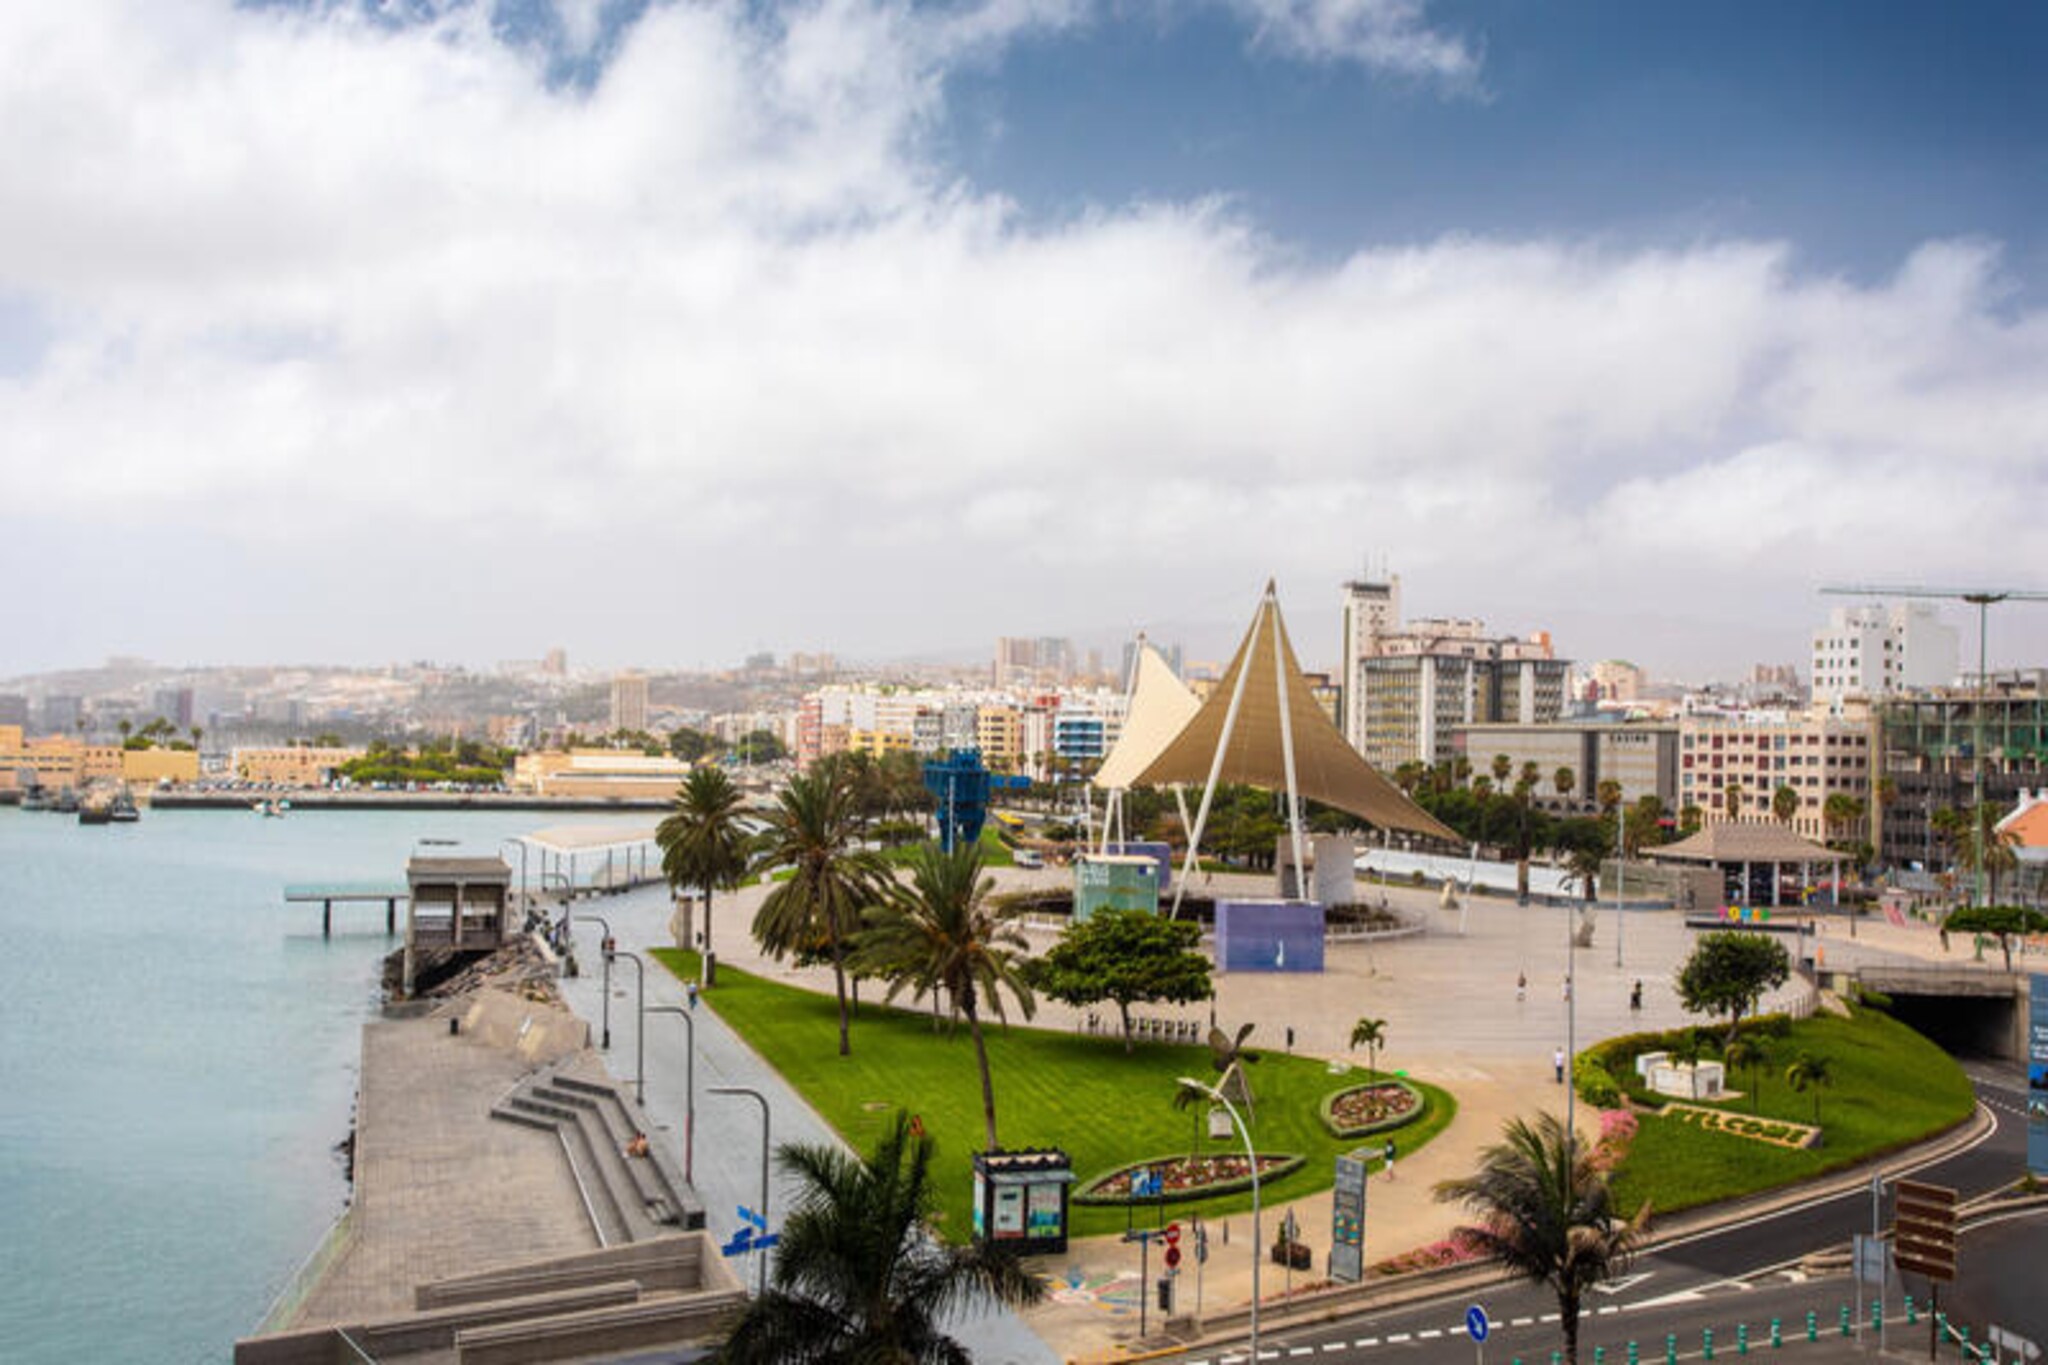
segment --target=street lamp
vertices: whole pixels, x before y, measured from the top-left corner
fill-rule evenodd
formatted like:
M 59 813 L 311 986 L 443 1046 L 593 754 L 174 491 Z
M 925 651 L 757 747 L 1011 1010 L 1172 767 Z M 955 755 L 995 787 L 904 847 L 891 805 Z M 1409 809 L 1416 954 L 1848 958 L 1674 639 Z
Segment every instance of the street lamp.
M 636 968 L 637 1002 L 636 1029 L 636 1073 L 635 1080 L 636 1102 L 644 1105 L 645 1015 L 647 1011 L 645 1001 L 645 974 L 644 963 L 637 954 L 613 948 L 609 953 L 630 960 Z
M 1252 1294 L 1249 1325 L 1249 1343 L 1248 1358 L 1255 1363 L 1258 1359 L 1258 1342 L 1260 1295 L 1260 1259 L 1262 1248 L 1260 1189 L 1256 1155 L 1248 1129 L 1239 1113 L 1218 1087 L 1184 1076 L 1176 1079 L 1184 1089 L 1202 1093 L 1225 1108 L 1245 1144 L 1251 1179 L 1253 1232 L 1252 1243 Z M 1148 1287 L 1141 1286 L 1141 1293 Z
M 499 840 L 500 850 L 507 844 L 517 844 L 520 855 L 520 868 L 519 887 L 522 912 L 526 909 L 529 899 L 527 871 L 527 843 L 524 836 L 513 836 Z
M 711 1086 L 706 1089 L 713 1094 L 749 1096 L 760 1105 L 762 1119 L 762 1166 L 760 1208 L 756 1211 L 765 1225 L 769 1215 L 770 1179 L 770 1109 L 765 1097 L 759 1090 L 740 1086 Z M 760 1259 L 757 1294 L 765 1295 L 767 1268 L 767 1253 L 763 1251 Z
M 646 1009 L 647 1013 L 675 1015 L 683 1022 L 686 1032 L 686 1108 L 684 1132 L 684 1173 L 686 1182 L 693 1186 L 694 1106 L 694 1019 L 686 1009 L 672 1005 L 659 1005 Z
M 601 1049 L 609 1051 L 611 1044 L 610 1011 L 610 984 L 613 937 L 607 918 L 588 911 L 582 913 L 582 918 L 596 920 L 604 930 L 601 944 L 602 976 L 602 1020 Z M 565 920 L 569 926 L 572 939 L 575 916 L 572 903 L 565 902 Z

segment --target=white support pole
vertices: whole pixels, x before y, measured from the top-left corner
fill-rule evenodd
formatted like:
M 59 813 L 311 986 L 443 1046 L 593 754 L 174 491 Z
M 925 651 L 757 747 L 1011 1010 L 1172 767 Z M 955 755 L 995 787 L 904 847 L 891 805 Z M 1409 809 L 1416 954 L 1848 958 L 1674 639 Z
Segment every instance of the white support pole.
M 1199 844 L 1223 765 L 1227 746 L 1233 734 L 1250 669 L 1251 650 L 1247 650 L 1232 691 L 1210 770 L 1198 808 L 1194 826 L 1190 831 L 1186 860 L 1180 882 L 1176 885 L 1173 906 L 1168 918 L 1177 919 L 1187 885 L 1197 865 Z
M 1276 676 L 1276 693 L 1279 710 L 1293 856 L 1295 900 L 1307 900 L 1305 852 L 1301 822 L 1301 805 L 1298 787 L 1285 666 L 1277 605 L 1273 595 L 1269 590 L 1267 601 L 1271 626 L 1273 659 Z

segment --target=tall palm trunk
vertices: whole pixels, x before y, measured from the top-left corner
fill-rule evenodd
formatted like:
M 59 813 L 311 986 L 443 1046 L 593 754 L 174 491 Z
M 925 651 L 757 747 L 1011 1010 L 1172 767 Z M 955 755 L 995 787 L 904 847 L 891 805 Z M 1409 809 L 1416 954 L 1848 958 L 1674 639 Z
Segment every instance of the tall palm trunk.
M 713 890 L 711 884 L 707 883 L 702 888 L 704 899 L 704 912 L 705 920 L 702 941 L 702 953 L 708 959 L 713 952 L 712 935 L 712 900 Z
M 975 988 L 970 980 L 961 993 L 959 999 L 962 1011 L 968 1022 L 975 1049 L 981 1084 L 987 1144 L 987 1150 L 991 1152 L 999 1150 L 991 1070 L 979 1021 Z
M 1580 1311 L 1579 1298 L 1577 1294 L 1566 1295 L 1561 1293 L 1559 1297 L 1561 1325 L 1564 1337 L 1564 1365 L 1577 1365 Z
M 843 946 L 835 917 L 827 919 L 828 944 L 833 964 L 838 1009 L 839 1053 L 842 1057 L 850 1055 L 850 1023 Z

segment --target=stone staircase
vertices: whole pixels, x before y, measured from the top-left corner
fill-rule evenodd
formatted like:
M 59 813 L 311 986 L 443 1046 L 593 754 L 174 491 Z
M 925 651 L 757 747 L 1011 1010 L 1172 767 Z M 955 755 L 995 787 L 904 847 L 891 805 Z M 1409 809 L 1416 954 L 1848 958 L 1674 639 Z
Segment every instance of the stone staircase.
M 542 1068 L 524 1078 L 490 1110 L 493 1118 L 555 1133 L 559 1140 L 602 1246 L 615 1247 L 705 1226 L 704 1208 L 668 1152 L 652 1141 L 653 1129 L 641 1108 L 609 1081 L 578 1074 L 569 1063 Z M 627 1144 L 640 1132 L 650 1135 L 650 1150 L 644 1158 L 626 1155 Z

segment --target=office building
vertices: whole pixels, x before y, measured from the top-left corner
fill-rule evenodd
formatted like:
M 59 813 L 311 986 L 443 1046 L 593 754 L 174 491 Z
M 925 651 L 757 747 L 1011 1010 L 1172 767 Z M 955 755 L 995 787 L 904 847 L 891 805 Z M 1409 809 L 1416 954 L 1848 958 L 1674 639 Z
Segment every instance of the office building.
M 611 688 L 610 711 L 610 731 L 645 732 L 648 724 L 648 679 L 638 672 L 628 672 L 613 677 Z
M 1815 702 L 1837 702 L 1850 697 L 1885 697 L 1912 690 L 1950 685 L 1958 678 L 1960 662 L 1957 630 L 1943 622 L 1931 602 L 1911 602 L 1838 608 L 1812 637 L 1812 694 Z

